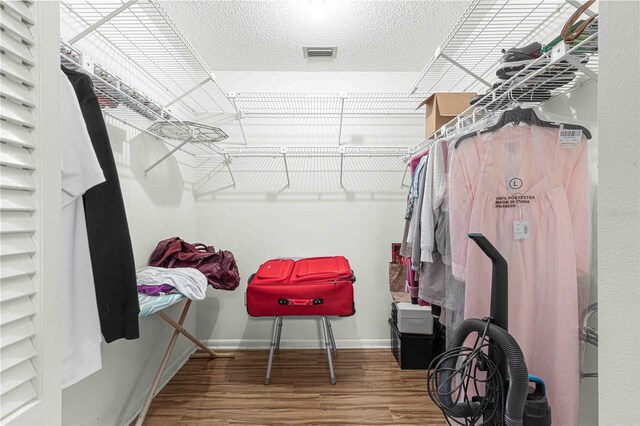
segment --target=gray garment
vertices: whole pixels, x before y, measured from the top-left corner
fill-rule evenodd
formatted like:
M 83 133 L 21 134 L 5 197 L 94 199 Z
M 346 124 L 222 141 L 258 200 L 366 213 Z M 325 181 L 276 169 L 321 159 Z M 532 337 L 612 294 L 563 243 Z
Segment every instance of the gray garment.
M 445 290 L 447 303 L 443 310 L 443 314 L 444 318 L 441 318 L 442 323 L 446 326 L 447 330 L 446 337 L 446 345 L 447 349 L 450 349 L 451 338 L 459 325 L 464 320 L 465 286 L 464 282 L 458 280 L 453 277 L 452 270 L 450 265 L 445 265 Z
M 445 265 L 442 261 L 439 252 L 433 252 L 433 262 L 422 262 L 419 279 L 418 280 L 419 290 L 418 297 L 423 300 L 442 307 L 445 307 L 446 303 L 445 280 Z
M 444 308 L 448 308 L 446 289 L 446 284 L 447 278 L 445 272 L 445 265 L 448 267 L 450 273 L 450 246 L 449 217 L 448 212 L 438 209 L 437 213 L 435 235 L 436 249 L 432 254 L 433 262 L 424 262 L 421 270 L 421 274 L 419 282 L 419 296 L 421 299 Z
M 425 191 L 426 171 L 424 167 L 419 178 L 419 193 L 416 206 L 418 208 L 414 212 L 412 219 L 415 223 L 413 229 L 413 236 L 411 258 L 412 264 L 411 266 L 413 271 L 420 271 L 421 267 L 421 225 L 420 227 L 421 216 L 420 212 L 422 212 Z
M 441 209 L 439 209 L 437 213 L 435 235 L 436 249 L 441 256 L 444 263 L 450 266 L 451 262 L 451 247 L 450 238 L 451 236 L 450 231 L 449 212 Z
M 410 224 L 410 220 L 405 220 L 405 226 L 402 239 L 400 250 L 400 254 L 402 257 L 409 258 L 411 255 L 412 250 L 412 246 L 407 241 L 409 230 Z

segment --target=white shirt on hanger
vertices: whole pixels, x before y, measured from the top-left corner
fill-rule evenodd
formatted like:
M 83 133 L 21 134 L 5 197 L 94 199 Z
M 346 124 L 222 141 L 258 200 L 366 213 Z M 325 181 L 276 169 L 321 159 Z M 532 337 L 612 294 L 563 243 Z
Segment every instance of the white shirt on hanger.
M 101 346 L 102 339 L 87 234 L 82 196 L 87 190 L 105 181 L 104 177 L 93 148 L 73 86 L 64 73 L 60 70 L 60 147 L 62 182 L 62 234 L 61 253 L 62 257 L 61 274 L 62 342 L 62 388 L 70 386 L 101 369 Z

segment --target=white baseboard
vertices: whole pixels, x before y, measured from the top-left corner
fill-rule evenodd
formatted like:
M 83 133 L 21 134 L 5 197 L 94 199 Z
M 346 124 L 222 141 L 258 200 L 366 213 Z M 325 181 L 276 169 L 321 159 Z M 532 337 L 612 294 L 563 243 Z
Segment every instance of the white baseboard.
M 167 366 L 159 384 L 155 397 L 183 366 L 188 361 L 190 356 L 196 351 L 196 346 L 194 344 L 190 347 L 171 363 Z M 138 396 L 135 402 L 123 417 L 126 420 L 117 424 L 128 425 L 133 423 L 139 414 L 151 388 L 151 382 L 148 387 L 146 387 L 142 395 Z
M 264 339 L 213 339 L 209 340 L 202 340 L 204 344 L 213 349 L 268 349 L 270 346 L 270 340 Z M 336 346 L 340 349 L 356 349 L 379 348 L 390 348 L 390 342 L 388 338 L 385 339 L 336 339 Z M 283 349 L 320 349 L 324 348 L 324 342 L 319 339 L 282 339 L 280 346 Z

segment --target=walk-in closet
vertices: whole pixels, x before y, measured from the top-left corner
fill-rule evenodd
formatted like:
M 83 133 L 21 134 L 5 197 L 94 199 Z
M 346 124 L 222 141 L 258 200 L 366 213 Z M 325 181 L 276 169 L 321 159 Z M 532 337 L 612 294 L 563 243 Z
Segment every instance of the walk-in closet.
M 5 425 L 522 425 L 527 426 L 640 425 L 640 191 L 640 2 L 628 0 L 90 0 L 4 1 L 0 1 L 0 424 Z

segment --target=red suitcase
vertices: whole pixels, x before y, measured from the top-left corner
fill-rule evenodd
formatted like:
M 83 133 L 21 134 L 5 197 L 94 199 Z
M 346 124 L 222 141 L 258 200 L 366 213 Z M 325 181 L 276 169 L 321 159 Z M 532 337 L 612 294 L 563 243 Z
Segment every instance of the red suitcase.
M 347 259 L 341 256 L 333 257 L 320 257 L 295 260 L 291 259 L 276 259 L 270 260 L 261 265 L 258 270 L 249 280 L 246 295 L 247 312 L 253 317 L 269 316 L 349 316 L 355 313 L 353 290 L 354 276 Z

